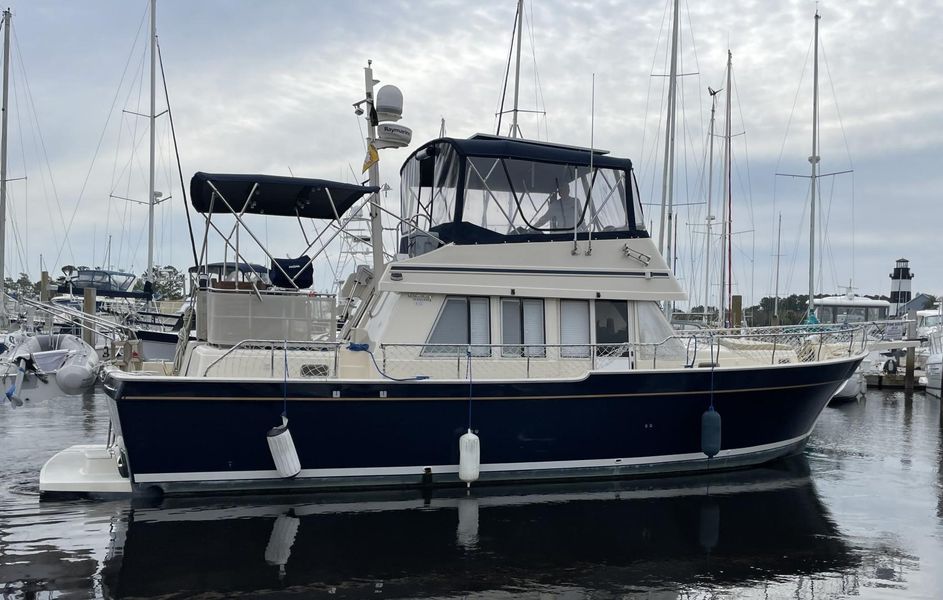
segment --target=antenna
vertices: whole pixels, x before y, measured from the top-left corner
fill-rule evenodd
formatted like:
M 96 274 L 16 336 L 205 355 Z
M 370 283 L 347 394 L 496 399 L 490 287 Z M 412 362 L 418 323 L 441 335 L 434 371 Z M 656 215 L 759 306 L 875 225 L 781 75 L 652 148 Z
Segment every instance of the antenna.
M 595 176 L 593 163 L 594 159 L 594 124 L 595 102 L 595 71 L 592 75 L 591 100 L 591 117 L 590 140 L 590 152 L 589 169 L 590 183 L 586 201 L 589 205 L 590 211 L 590 222 L 587 228 L 588 238 L 588 248 L 585 254 L 589 257 L 592 253 L 592 225 L 595 221 L 595 215 L 593 212 L 592 193 Z M 574 219 L 574 231 L 576 231 L 576 223 Z

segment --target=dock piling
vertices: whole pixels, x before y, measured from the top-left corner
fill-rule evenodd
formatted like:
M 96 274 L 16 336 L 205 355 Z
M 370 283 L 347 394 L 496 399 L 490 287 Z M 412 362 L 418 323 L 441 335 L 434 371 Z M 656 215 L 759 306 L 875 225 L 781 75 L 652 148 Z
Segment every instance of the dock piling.
M 96 289 L 89 287 L 84 289 L 83 302 L 83 312 L 88 315 L 94 315 L 96 311 Z M 83 320 L 82 337 L 85 342 L 94 347 L 95 341 L 95 333 L 91 319 L 87 319 Z

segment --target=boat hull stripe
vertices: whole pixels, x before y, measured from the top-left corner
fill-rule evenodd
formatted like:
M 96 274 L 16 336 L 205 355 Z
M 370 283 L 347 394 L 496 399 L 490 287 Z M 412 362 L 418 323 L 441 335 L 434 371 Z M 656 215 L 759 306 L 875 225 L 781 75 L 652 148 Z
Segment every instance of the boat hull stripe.
M 680 454 L 637 458 L 633 457 L 585 460 L 484 464 L 479 467 L 482 473 L 553 470 L 571 470 L 672 463 L 681 463 L 706 460 L 702 453 Z M 434 474 L 458 474 L 459 466 L 451 465 L 387 467 L 366 467 L 335 469 L 303 469 L 297 477 L 306 478 L 407 476 L 421 474 L 426 467 Z M 139 474 L 135 476 L 136 483 L 179 482 L 275 479 L 282 478 L 276 470 L 249 471 Z M 785 448 L 800 443 L 811 435 L 811 430 L 804 434 L 785 441 L 738 449 L 722 450 L 713 460 L 735 457 Z

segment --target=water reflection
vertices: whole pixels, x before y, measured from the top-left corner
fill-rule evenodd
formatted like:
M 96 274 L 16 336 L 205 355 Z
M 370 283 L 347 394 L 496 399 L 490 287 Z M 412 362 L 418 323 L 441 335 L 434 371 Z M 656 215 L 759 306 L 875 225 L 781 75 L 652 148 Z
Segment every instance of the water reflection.
M 149 597 L 185 592 L 227 594 L 287 588 L 311 596 L 360 596 L 368 594 L 403 597 L 531 590 L 588 590 L 625 594 L 659 589 L 671 597 L 692 586 L 723 587 L 847 570 L 857 563 L 818 497 L 804 458 L 771 468 L 691 478 L 597 484 L 502 488 L 445 491 L 424 498 L 416 492 L 298 497 L 168 500 L 155 507 L 133 507 L 115 520 L 121 528 L 102 572 L 102 592 L 110 597 Z
M 943 417 L 938 399 L 892 391 L 869 391 L 866 400 L 824 411 L 804 458 L 763 469 L 698 477 L 599 484 L 506 488 L 437 491 L 425 497 L 417 491 L 396 494 L 172 499 L 156 506 L 89 502 L 38 503 L 37 475 L 43 462 L 56 451 L 73 443 L 101 443 L 108 432 L 104 396 L 29 404 L 23 409 L 0 411 L 0 598 L 180 597 L 201 594 L 210 597 L 274 595 L 352 597 L 479 597 L 782 598 L 937 598 L 943 578 L 936 566 L 943 557 Z
M 943 521 L 943 410 L 938 409 L 936 413 L 938 417 L 937 421 L 938 423 L 937 453 L 937 476 L 937 517 Z
M 98 419 L 96 407 L 96 393 L 92 390 L 82 393 L 81 400 L 81 407 L 83 431 L 87 434 L 91 434 L 95 431 Z

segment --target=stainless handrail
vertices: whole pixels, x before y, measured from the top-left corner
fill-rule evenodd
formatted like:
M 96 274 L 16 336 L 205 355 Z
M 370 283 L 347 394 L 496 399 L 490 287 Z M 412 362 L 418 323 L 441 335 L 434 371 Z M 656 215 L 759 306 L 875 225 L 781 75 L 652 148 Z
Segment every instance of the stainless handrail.
M 114 339 L 119 339 L 115 332 L 123 332 L 130 339 L 137 339 L 133 329 L 120 323 L 112 321 L 68 307 L 47 304 L 31 299 L 24 298 L 19 300 L 24 304 L 47 314 L 67 318 L 79 327 Z M 86 323 L 97 325 L 100 329 L 87 325 Z
M 685 355 L 685 346 L 693 339 L 706 339 L 711 347 L 727 339 L 769 341 L 772 345 L 771 364 L 775 364 L 776 353 L 791 346 L 796 350 L 810 340 L 817 345 L 812 355 L 815 361 L 821 360 L 822 349 L 826 343 L 848 344 L 847 356 L 853 356 L 857 347 L 859 353 L 867 347 L 867 324 L 852 326 L 812 326 L 785 332 L 767 333 L 753 329 L 743 332 L 739 330 L 724 330 L 723 334 L 710 330 L 698 330 L 670 336 L 659 342 L 626 342 L 619 344 L 515 344 L 509 346 L 522 349 L 520 355 L 509 357 L 503 355 L 502 350 L 508 348 L 509 344 L 435 344 L 425 343 L 393 344 L 383 343 L 379 344 L 385 366 L 387 349 L 402 348 L 417 348 L 434 350 L 420 355 L 423 360 L 448 359 L 452 360 L 466 356 L 466 348 L 473 348 L 477 350 L 488 349 L 488 354 L 471 354 L 472 359 L 495 358 L 527 358 L 542 359 L 550 357 L 547 352 L 525 352 L 526 349 L 591 348 L 590 356 L 565 356 L 561 354 L 555 358 L 570 360 L 576 359 L 617 358 L 627 351 L 637 351 L 649 348 L 653 353 L 653 361 L 657 361 L 659 349 L 674 341 L 680 342 L 679 351 Z M 698 348 L 694 353 L 694 362 L 702 350 Z M 833 342 L 827 342 L 829 337 L 835 338 Z M 437 348 L 444 351 L 435 352 Z M 598 352 L 601 348 L 607 351 Z
M 276 345 L 287 346 L 316 346 L 331 347 L 336 355 L 341 342 L 333 341 L 301 340 L 271 340 L 247 339 L 239 342 L 231 347 L 207 366 L 204 370 L 202 376 L 206 376 L 213 367 L 229 356 L 236 350 L 241 348 L 246 349 L 272 349 L 272 355 L 270 363 L 270 370 L 274 376 L 274 351 Z M 247 348 L 245 347 L 254 344 L 262 346 L 262 348 Z

